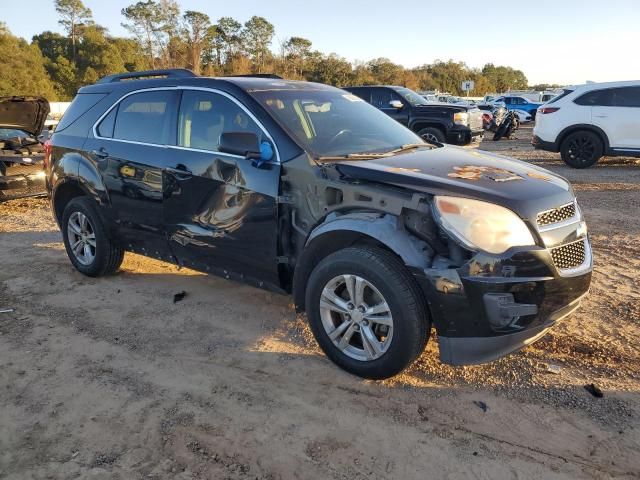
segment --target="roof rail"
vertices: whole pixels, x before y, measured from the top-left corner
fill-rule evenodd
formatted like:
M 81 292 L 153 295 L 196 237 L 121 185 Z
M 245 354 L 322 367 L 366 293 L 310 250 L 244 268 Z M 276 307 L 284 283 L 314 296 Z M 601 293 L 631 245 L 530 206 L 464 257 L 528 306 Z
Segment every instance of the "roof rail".
M 247 74 L 227 75 L 226 77 L 238 78 L 239 77 L 258 78 L 279 79 L 284 79 L 280 76 L 275 74 L 261 73 L 257 73 L 253 74 Z
M 160 69 L 158 70 L 152 70 L 136 72 L 130 72 L 119 74 L 115 74 L 106 76 L 97 81 L 96 83 L 101 84 L 119 82 L 123 80 L 129 80 L 151 78 L 155 77 L 174 78 L 181 78 L 196 77 L 197 75 L 189 69 Z

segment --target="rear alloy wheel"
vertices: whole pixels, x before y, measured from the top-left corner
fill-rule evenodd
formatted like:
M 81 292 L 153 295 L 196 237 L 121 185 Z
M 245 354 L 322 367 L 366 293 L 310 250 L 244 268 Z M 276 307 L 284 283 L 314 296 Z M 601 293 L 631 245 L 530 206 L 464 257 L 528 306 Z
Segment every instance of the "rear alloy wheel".
M 117 271 L 123 261 L 124 253 L 123 249 L 115 245 L 107 235 L 102 220 L 93 200 L 86 197 L 75 197 L 65 207 L 62 217 L 61 226 L 65 248 L 69 258 L 76 269 L 85 275 L 95 277 L 111 274 Z
M 76 211 L 70 215 L 67 225 L 67 234 L 72 253 L 77 261 L 86 266 L 91 264 L 95 261 L 96 249 L 96 244 L 94 227 L 84 213 Z
M 445 143 L 446 139 L 444 133 L 438 128 L 432 127 L 428 127 L 418 131 L 417 134 L 424 140 L 428 143 L 435 144 L 441 143 Z
M 376 247 L 363 246 L 343 249 L 326 257 L 316 266 L 308 280 L 305 304 L 311 329 L 321 348 L 331 360 L 346 371 L 365 378 L 384 379 L 399 373 L 418 357 L 426 345 L 430 329 L 430 322 L 422 294 L 414 279 L 399 258 L 387 251 Z
M 566 164 L 574 168 L 587 168 L 595 164 L 603 154 L 603 143 L 597 134 L 586 130 L 572 133 L 562 142 L 561 149 L 561 157 Z

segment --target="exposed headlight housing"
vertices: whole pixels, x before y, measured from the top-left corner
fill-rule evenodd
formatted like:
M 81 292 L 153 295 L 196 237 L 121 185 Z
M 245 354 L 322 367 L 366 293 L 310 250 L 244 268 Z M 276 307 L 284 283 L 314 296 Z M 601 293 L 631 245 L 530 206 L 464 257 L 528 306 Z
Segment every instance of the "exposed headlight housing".
M 453 119 L 455 124 L 459 125 L 468 126 L 469 124 L 469 114 L 466 112 L 455 112 L 454 115 Z
M 495 254 L 499 254 L 515 246 L 530 246 L 535 245 L 535 241 L 530 231 L 526 225 L 515 213 L 508 209 L 491 203 L 458 197 L 442 196 L 434 196 L 434 203 L 435 211 L 442 227 L 468 248 L 474 250 L 481 250 Z

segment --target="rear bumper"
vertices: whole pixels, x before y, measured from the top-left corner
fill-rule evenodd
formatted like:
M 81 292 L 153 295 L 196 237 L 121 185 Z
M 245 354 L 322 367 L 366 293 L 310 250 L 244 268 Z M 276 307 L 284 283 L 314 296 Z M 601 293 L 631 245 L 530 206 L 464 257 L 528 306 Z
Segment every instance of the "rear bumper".
M 542 337 L 554 324 L 577 309 L 583 296 L 587 293 L 590 285 L 592 265 L 590 257 L 582 268 L 564 276 L 557 270 L 548 250 L 540 248 L 530 250 L 515 248 L 499 256 L 479 253 L 461 268 L 426 269 L 414 274 L 427 300 L 433 322 L 438 334 L 441 361 L 453 365 L 463 365 L 483 363 L 491 361 L 518 350 Z
M 552 152 L 558 152 L 558 148 L 555 142 L 551 142 L 545 141 L 536 135 L 532 136 L 531 144 L 535 149 L 540 150 Z

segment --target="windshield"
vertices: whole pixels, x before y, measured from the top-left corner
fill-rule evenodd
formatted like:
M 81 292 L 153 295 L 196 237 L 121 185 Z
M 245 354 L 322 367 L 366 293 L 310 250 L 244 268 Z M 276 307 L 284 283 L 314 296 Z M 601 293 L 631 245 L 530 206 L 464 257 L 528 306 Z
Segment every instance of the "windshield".
M 293 137 L 309 152 L 316 157 L 343 156 L 358 153 L 380 153 L 396 149 L 408 144 L 424 143 L 421 138 L 384 113 L 353 94 L 337 89 L 298 89 L 294 90 L 264 90 L 251 93 Z
M 425 105 L 426 101 L 424 97 L 413 91 L 407 88 L 399 88 L 394 90 L 399 94 L 413 106 Z
M 13 138 L 26 138 L 31 136 L 29 134 L 21 130 L 14 129 L 0 128 L 0 140 L 7 140 Z

